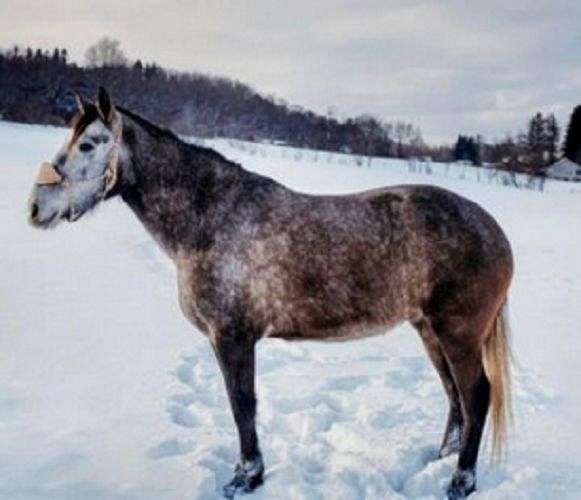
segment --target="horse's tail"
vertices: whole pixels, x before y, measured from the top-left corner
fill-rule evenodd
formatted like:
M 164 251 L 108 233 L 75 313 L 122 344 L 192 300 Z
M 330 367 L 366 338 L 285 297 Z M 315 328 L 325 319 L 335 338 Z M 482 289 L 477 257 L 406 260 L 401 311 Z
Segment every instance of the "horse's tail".
M 490 419 L 492 426 L 492 456 L 500 459 L 504 454 L 507 436 L 507 424 L 512 416 L 511 403 L 511 381 L 510 368 L 511 354 L 509 338 L 508 311 L 507 301 L 505 301 L 498 313 L 489 336 L 484 344 L 483 351 L 484 368 L 490 383 Z

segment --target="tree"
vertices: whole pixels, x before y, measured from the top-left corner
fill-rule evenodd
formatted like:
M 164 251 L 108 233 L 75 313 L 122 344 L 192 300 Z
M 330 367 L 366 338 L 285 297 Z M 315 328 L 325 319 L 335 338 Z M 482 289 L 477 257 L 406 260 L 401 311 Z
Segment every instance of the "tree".
M 408 141 L 412 134 L 413 128 L 411 124 L 398 121 L 395 125 L 393 129 L 393 133 L 395 137 L 397 144 L 396 157 L 401 158 L 405 158 L 405 149 L 404 144 Z
M 137 59 L 133 65 L 133 71 L 139 75 L 141 75 L 143 71 L 143 65 L 140 59 Z
M 127 59 L 124 53 L 120 47 L 120 41 L 104 36 L 86 50 L 85 57 L 87 66 L 94 68 L 97 67 L 117 67 L 126 65 Z
M 527 143 L 529 155 L 528 155 L 530 167 L 534 170 L 538 170 L 546 164 L 544 154 L 546 150 L 545 121 L 542 113 L 538 112 L 530 119 L 527 134 Z
M 456 142 L 454 149 L 454 160 L 458 161 L 461 160 L 465 160 L 466 158 L 466 140 L 464 136 L 463 135 L 459 135 Z
M 469 161 L 475 165 L 481 165 L 480 142 L 481 140 L 478 135 L 477 140 L 470 136 L 459 135 L 454 150 L 454 160 L 459 161 Z
M 571 116 L 567 130 L 564 148 L 564 154 L 570 160 L 581 164 L 581 105 L 578 105 L 574 110 Z
M 475 139 L 474 142 L 473 159 L 473 163 L 478 166 L 482 166 L 484 145 L 485 144 L 484 139 L 482 135 L 478 134 Z
M 498 165 L 506 166 L 515 162 L 518 156 L 517 146 L 513 137 L 508 133 L 504 138 L 499 141 L 484 145 L 483 149 L 484 151 L 485 161 Z
M 530 120 L 527 135 L 527 140 L 530 151 L 534 153 L 538 153 L 542 152 L 544 145 L 544 119 L 541 113 L 537 112 Z
M 530 119 L 527 135 L 527 140 L 528 158 L 530 166 L 533 170 L 537 170 L 555 161 L 560 132 L 559 126 L 555 117 L 552 113 L 544 117 L 539 111 Z
M 356 118 L 355 122 L 362 134 L 362 152 L 367 155 L 373 155 L 377 153 L 377 147 L 384 138 L 384 130 L 380 122 L 374 117 L 368 114 L 363 114 Z
M 553 113 L 552 113 L 545 118 L 544 136 L 545 138 L 545 148 L 548 153 L 550 163 L 554 163 L 556 159 L 556 155 L 558 147 L 560 136 L 560 129 L 557 120 Z

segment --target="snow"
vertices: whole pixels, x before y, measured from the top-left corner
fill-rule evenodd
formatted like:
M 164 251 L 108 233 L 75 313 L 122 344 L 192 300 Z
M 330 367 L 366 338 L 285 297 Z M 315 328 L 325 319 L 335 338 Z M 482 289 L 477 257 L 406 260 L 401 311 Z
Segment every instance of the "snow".
M 38 164 L 58 149 L 68 133 L 63 129 L 0 123 L 0 221 L 2 229 L 0 292 L 0 499 L 214 499 L 230 476 L 237 456 L 237 440 L 220 374 L 206 339 L 183 318 L 178 308 L 174 268 L 125 206 L 113 200 L 85 220 L 46 233 L 30 228 L 25 221 L 26 202 Z M 581 200 L 577 186 L 548 180 L 544 192 L 515 189 L 476 179 L 471 170 L 432 165 L 432 175 L 414 172 L 408 163 L 395 160 L 367 161 L 360 158 L 265 145 L 253 146 L 219 139 L 209 143 L 248 168 L 272 176 L 299 190 L 322 193 L 347 192 L 389 184 L 414 182 L 439 184 L 476 200 L 496 216 L 509 235 L 516 257 L 516 274 L 510 299 L 514 349 L 518 359 L 514 382 L 515 421 L 507 461 L 492 465 L 486 450 L 481 454 L 476 498 L 580 498 L 581 492 L 581 387 L 578 382 L 581 345 L 579 338 L 581 282 Z M 383 336 L 341 344 L 291 343 L 267 338 L 258 347 L 259 434 L 267 468 L 266 484 L 250 498 L 307 499 L 442 498 L 456 459 L 432 460 L 441 439 L 446 411 L 443 391 L 414 331 L 406 325 Z

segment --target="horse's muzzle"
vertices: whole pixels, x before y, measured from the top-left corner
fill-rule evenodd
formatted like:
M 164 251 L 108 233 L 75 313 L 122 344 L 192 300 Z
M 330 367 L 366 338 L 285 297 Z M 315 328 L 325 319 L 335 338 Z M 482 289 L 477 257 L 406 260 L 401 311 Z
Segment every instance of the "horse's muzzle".
M 34 202 L 33 201 L 30 205 L 30 217 L 33 221 L 37 218 L 39 211 L 38 205 Z

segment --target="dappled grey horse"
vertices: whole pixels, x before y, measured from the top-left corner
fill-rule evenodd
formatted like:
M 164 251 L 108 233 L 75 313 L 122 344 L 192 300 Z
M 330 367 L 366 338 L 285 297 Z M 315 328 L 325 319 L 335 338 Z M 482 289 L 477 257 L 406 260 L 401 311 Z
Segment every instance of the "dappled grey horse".
M 256 401 L 254 385 L 255 343 L 264 337 L 298 340 L 349 340 L 381 333 L 406 320 L 416 328 L 443 383 L 449 402 L 449 414 L 439 456 L 459 452 L 457 467 L 447 491 L 449 498 L 463 498 L 475 489 L 475 469 L 484 424 L 490 406 L 494 450 L 499 450 L 504 442 L 509 383 L 508 346 L 504 307 L 513 270 L 510 246 L 500 227 L 481 207 L 455 194 L 432 186 L 396 186 L 341 196 L 315 196 L 295 192 L 271 179 L 247 171 L 212 150 L 187 144 L 171 133 L 122 108 L 113 106 L 106 91 L 101 88 L 96 104 L 79 99 L 80 110 L 74 122 L 71 136 L 52 162 L 42 164 L 30 201 L 30 222 L 39 228 L 53 227 L 63 220 L 75 221 L 103 200 L 120 195 L 177 266 L 180 305 L 187 318 L 209 338 L 223 374 L 239 436 L 241 456 L 232 480 L 223 489 L 227 496 L 251 491 L 262 483 L 264 467 L 255 428 Z

